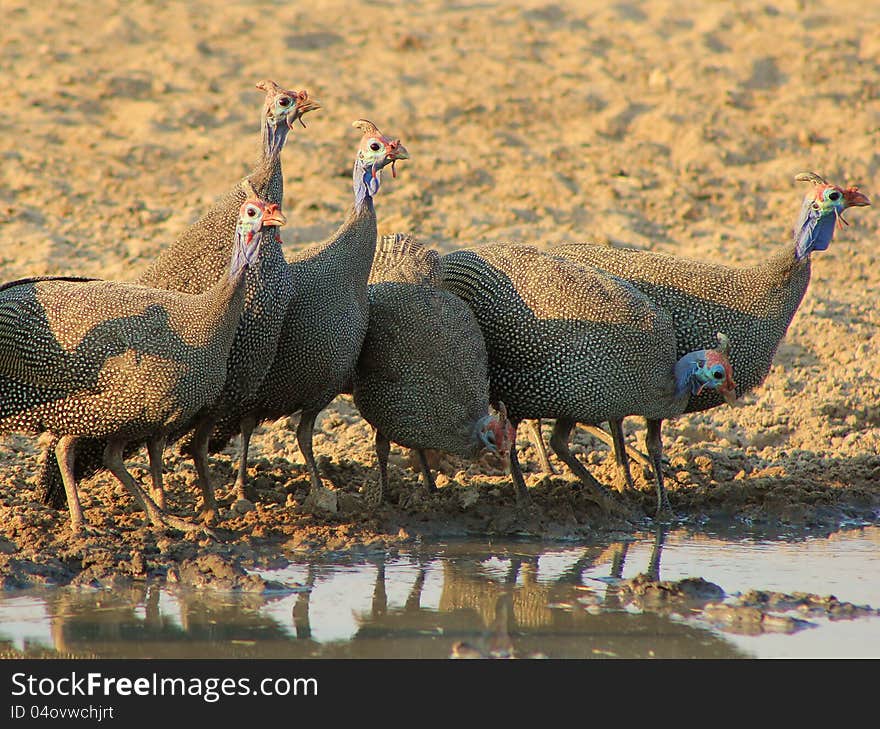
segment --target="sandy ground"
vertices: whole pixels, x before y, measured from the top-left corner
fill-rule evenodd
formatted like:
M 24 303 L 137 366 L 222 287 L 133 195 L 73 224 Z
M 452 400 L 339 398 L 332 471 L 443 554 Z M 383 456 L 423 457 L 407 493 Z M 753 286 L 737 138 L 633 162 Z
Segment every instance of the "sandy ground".
M 817 0 L 697 4 L 673 0 L 634 2 L 483 3 L 259 2 L 161 4 L 95 0 L 50 4 L 6 0 L 0 63 L 0 221 L 3 279 L 62 272 L 131 280 L 221 193 L 248 171 L 257 154 L 260 78 L 307 90 L 324 105 L 289 141 L 284 154 L 286 227 L 283 235 L 289 254 L 333 232 L 350 204 L 349 170 L 358 135 L 349 124 L 362 116 L 403 141 L 413 158 L 386 180 L 377 203 L 380 234 L 408 229 L 442 250 L 487 241 L 555 242 L 593 240 L 742 265 L 758 262 L 786 241 L 804 191 L 793 175 L 810 169 L 840 184 L 856 184 L 877 202 L 880 170 L 880 4 Z M 499 462 L 441 459 L 438 495 L 422 494 L 405 452 L 393 450 L 391 502 L 374 513 L 364 507 L 358 489 L 377 476 L 369 429 L 344 397 L 322 415 L 314 444 L 326 478 L 342 491 L 340 514 L 316 518 L 300 508 L 309 483 L 287 419 L 261 427 L 251 446 L 257 508 L 244 514 L 226 513 L 219 542 L 150 532 L 113 479 L 101 475 L 82 487 L 88 523 L 112 532 L 108 538 L 71 539 L 66 516 L 35 504 L 36 439 L 18 434 L 0 437 L 0 575 L 6 585 L 101 580 L 114 573 L 207 582 L 221 573 L 244 584 L 241 567 L 277 550 L 366 548 L 467 532 L 573 538 L 602 529 L 626 531 L 633 523 L 608 521 L 570 487 L 571 474 L 544 478 L 529 447 L 523 452 L 536 506 L 526 515 L 512 510 L 513 490 Z M 814 256 L 813 281 L 764 385 L 737 406 L 681 418 L 664 426 L 671 504 L 691 521 L 717 516 L 799 527 L 875 518 L 880 508 L 880 348 L 877 340 L 878 214 L 862 207 L 828 250 Z M 186 516 L 196 507 L 192 464 L 170 453 L 167 474 L 172 509 Z M 606 448 L 582 433 L 577 448 L 599 479 L 612 483 L 615 472 Z M 235 450 L 232 446 L 214 462 L 221 498 L 232 480 Z M 637 518 L 651 506 L 650 482 L 637 472 L 644 497 L 629 499 Z M 635 420 L 628 424 L 632 444 L 642 444 L 643 429 Z M 146 456 L 132 461 L 134 475 L 146 479 Z

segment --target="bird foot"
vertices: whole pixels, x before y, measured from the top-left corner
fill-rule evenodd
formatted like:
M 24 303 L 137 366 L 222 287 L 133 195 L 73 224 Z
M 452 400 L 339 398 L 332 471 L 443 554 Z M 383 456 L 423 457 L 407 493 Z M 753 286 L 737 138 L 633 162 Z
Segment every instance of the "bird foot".
M 117 531 L 109 529 L 104 529 L 88 525 L 81 524 L 77 525 L 71 524 L 71 531 L 74 536 L 80 538 L 114 537 L 120 535 Z
M 154 522 L 155 527 L 170 529 L 176 529 L 185 533 L 190 534 L 199 533 L 219 541 L 219 537 L 214 531 L 204 524 L 199 524 L 185 520 L 184 519 L 163 513 L 157 516 Z
M 320 487 L 311 489 L 306 499 L 305 504 L 308 509 L 338 513 L 338 497 L 336 492 L 325 487 L 321 486 Z
M 219 515 L 217 505 L 215 504 L 209 506 L 204 504 L 199 512 L 198 517 L 206 526 L 214 526 L 218 524 L 219 520 Z
M 658 522 L 669 522 L 673 521 L 677 518 L 675 513 L 672 508 L 668 498 L 664 498 L 662 502 L 658 506 L 655 515 L 654 520 Z

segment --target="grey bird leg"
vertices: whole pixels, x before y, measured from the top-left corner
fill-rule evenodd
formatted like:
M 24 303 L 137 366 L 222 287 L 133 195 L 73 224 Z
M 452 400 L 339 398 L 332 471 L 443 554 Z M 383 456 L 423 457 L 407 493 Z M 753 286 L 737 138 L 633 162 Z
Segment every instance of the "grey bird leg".
M 124 441 L 112 440 L 107 443 L 104 452 L 104 463 L 106 467 L 141 505 L 153 525 L 157 527 L 172 527 L 187 532 L 201 531 L 210 534 L 205 528 L 176 517 L 171 516 L 162 512 L 126 469 L 123 458 Z
M 630 471 L 623 429 L 623 420 L 610 420 L 609 426 L 614 446 L 613 448 L 616 462 L 623 476 L 624 482 L 618 490 L 622 493 L 625 490 L 634 490 L 635 488 Z
M 546 473 L 552 475 L 556 474 L 556 471 L 549 459 L 549 455 L 541 431 L 541 419 L 531 420 L 526 421 L 527 434 L 537 452 L 542 469 Z
M 301 415 L 296 434 L 298 445 L 305 459 L 309 472 L 311 483 L 311 495 L 317 495 L 324 487 L 314 457 L 312 445 L 314 424 L 319 412 L 312 410 L 308 411 L 304 410 Z
M 163 459 L 167 438 L 164 434 L 155 437 L 147 442 L 147 447 L 149 458 L 152 484 L 151 489 L 151 496 L 159 509 L 164 510 L 166 507 L 163 483 L 164 457 Z
M 647 419 L 646 445 L 652 461 L 656 485 L 657 501 L 657 508 L 656 515 L 658 519 L 664 511 L 668 512 L 672 511 L 664 485 L 662 461 L 662 443 L 661 434 L 662 420 Z
M 569 419 L 557 418 L 554 424 L 550 440 L 551 447 L 556 454 L 571 470 L 577 477 L 586 490 L 588 498 L 594 501 L 607 511 L 620 510 L 620 505 L 616 504 L 608 493 L 606 488 L 597 481 L 571 452 L 569 448 L 569 438 L 575 422 Z
M 518 507 L 526 507 L 532 502 L 526 485 L 524 479 L 517 455 L 516 434 L 520 421 L 511 420 L 510 423 L 514 431 L 512 441 L 509 452 L 509 463 L 511 475 L 516 492 L 516 499 Z
M 61 474 L 67 498 L 67 504 L 69 509 L 71 521 L 71 528 L 74 534 L 80 534 L 83 530 L 83 515 L 74 477 L 75 447 L 76 437 L 68 435 L 61 438 L 57 441 L 54 451 Z
M 381 503 L 388 488 L 387 464 L 390 451 L 390 442 L 379 429 L 375 429 L 375 448 L 379 469 L 379 479 L 378 484 L 372 484 L 372 486 L 368 486 L 366 495 L 368 503 L 373 506 L 377 506 Z
M 196 425 L 192 438 L 190 448 L 197 473 L 199 485 L 203 499 L 203 503 L 200 512 L 203 519 L 206 523 L 212 523 L 216 521 L 218 516 L 217 504 L 215 499 L 214 490 L 210 477 L 208 452 L 210 436 L 215 423 L 215 418 L 204 418 Z
M 234 485 L 235 492 L 238 499 L 246 499 L 253 495 L 248 493 L 248 480 L 247 471 L 249 447 L 251 437 L 256 425 L 256 419 L 252 416 L 247 416 L 242 419 L 240 424 L 241 442 L 240 456 L 236 479 Z
M 587 432 L 603 442 L 610 447 L 615 447 L 614 441 L 612 436 L 599 426 L 581 424 L 581 427 Z M 631 458 L 645 468 L 652 467 L 650 459 L 645 455 L 631 446 L 627 445 L 624 447 Z
M 416 449 L 417 454 L 424 483 L 429 492 L 436 492 L 437 488 L 425 453 L 423 449 Z

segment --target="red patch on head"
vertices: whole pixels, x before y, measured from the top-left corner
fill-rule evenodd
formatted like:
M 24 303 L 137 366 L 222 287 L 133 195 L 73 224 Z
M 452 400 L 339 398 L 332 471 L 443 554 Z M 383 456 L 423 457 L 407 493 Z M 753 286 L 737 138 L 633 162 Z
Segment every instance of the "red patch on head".
M 726 377 L 725 382 L 722 386 L 718 388 L 722 393 L 735 391 L 736 385 L 732 375 L 732 368 L 728 356 L 724 353 L 718 350 L 713 349 L 706 351 L 706 366 L 711 367 L 717 364 L 721 364 L 724 369 Z

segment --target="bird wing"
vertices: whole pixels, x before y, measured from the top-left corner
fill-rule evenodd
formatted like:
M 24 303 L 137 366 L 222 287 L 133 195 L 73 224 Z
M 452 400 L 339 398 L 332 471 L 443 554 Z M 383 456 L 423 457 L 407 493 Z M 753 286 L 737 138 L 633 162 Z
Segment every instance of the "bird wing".
M 76 377 L 70 366 L 71 355 L 59 344 L 47 322 L 46 312 L 40 303 L 30 298 L 8 298 L 0 300 L 0 375 L 32 385 L 56 388 L 63 388 L 72 385 Z

